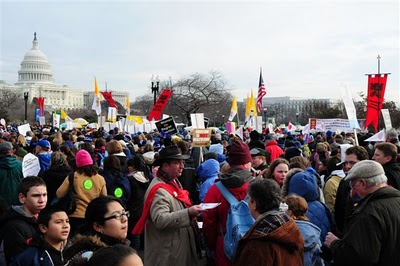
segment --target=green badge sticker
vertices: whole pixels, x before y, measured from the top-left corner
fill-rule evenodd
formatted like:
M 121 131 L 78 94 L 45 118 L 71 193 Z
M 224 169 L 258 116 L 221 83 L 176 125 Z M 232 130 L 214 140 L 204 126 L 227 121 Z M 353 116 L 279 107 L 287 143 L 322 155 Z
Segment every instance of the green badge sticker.
M 115 189 L 114 194 L 116 198 L 121 198 L 123 194 L 123 190 L 122 189 L 118 187 L 118 188 Z
M 93 184 L 92 180 L 87 179 L 87 180 L 84 181 L 83 185 L 86 190 L 90 190 L 93 186 Z

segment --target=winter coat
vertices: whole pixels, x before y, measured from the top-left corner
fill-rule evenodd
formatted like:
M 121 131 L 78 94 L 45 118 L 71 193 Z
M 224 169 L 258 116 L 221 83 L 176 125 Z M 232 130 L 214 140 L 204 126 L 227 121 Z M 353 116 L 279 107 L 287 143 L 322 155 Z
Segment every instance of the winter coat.
M 52 202 L 57 198 L 56 193 L 57 190 L 61 185 L 64 181 L 66 177 L 68 177 L 71 172 L 72 174 L 72 168 L 65 166 L 61 166 L 55 165 L 57 166 L 50 166 L 50 168 L 39 174 L 39 177 L 42 177 L 46 184 L 47 190 L 47 206 L 51 205 Z
M 239 240 L 238 246 L 234 262 L 234 265 L 274 265 L 278 266 L 285 265 L 303 265 L 303 252 L 304 240 L 300 232 L 293 219 L 290 218 L 282 212 L 276 211 L 269 211 L 259 216 L 256 220 L 254 224 L 249 230 L 244 237 Z
M 36 155 L 38 157 L 40 166 L 40 172 L 42 172 L 48 169 L 49 169 L 51 161 L 51 153 L 50 153 L 44 152 L 46 153 L 40 153 Z
M 334 208 L 335 204 L 337 191 L 341 180 L 345 177 L 343 170 L 336 170 L 331 173 L 331 175 L 326 182 L 323 191 L 324 196 L 326 204 L 331 211 L 334 212 Z
M 27 248 L 21 253 L 12 259 L 10 266 L 59 266 L 64 265 L 63 250 L 60 251 L 56 249 L 47 242 L 40 236 L 36 235 L 29 244 Z
M 76 201 L 77 206 L 76 211 L 68 216 L 75 218 L 84 218 L 86 209 L 89 203 L 94 199 L 100 196 L 106 196 L 107 194 L 106 184 L 104 179 L 101 175 L 97 174 L 93 176 L 89 177 L 83 174 L 79 174 L 78 172 L 74 172 L 74 181 L 73 185 L 74 189 L 74 194 Z M 62 184 L 56 192 L 57 198 L 61 198 L 66 195 L 69 187 L 69 181 L 67 176 Z
M 93 235 L 78 235 L 70 241 L 72 242 L 65 251 L 64 254 L 64 259 L 68 262 L 64 265 L 76 265 L 70 262 L 78 262 L 83 260 L 81 256 L 84 252 L 91 251 L 93 252 L 101 248 L 111 246 L 118 244 L 123 244 L 129 246 L 130 244 L 129 240 L 126 239 L 122 241 L 108 236 L 99 234 Z M 81 265 L 83 264 L 78 264 Z
M 19 182 L 23 179 L 22 168 L 22 163 L 13 156 L 9 155 L 7 156 L 0 156 L 0 194 L 5 200 L 9 206 L 14 205 L 20 204 L 18 197 Z
M 131 189 L 131 196 L 127 203 L 126 210 L 130 212 L 130 216 L 128 219 L 128 232 L 131 232 L 134 227 L 140 218 L 143 210 L 144 202 L 144 197 L 147 189 L 150 183 L 148 179 L 142 171 L 136 171 L 138 172 L 128 173 L 127 177 L 129 181 Z
M 102 175 L 106 182 L 106 186 L 108 195 L 119 198 L 122 202 L 125 207 L 131 195 L 131 190 L 130 183 L 128 179 L 124 174 L 117 172 L 109 172 L 103 171 Z M 117 194 L 115 190 L 119 188 L 122 190 L 116 190 L 120 192 L 118 193 Z
M 388 185 L 389 185 L 399 190 L 400 190 L 400 165 L 396 162 L 389 162 L 382 165 L 384 169 L 385 175 L 387 176 L 388 182 L 387 180 Z
M 161 265 L 186 266 L 187 265 L 198 265 L 198 259 L 194 231 L 191 225 L 192 219 L 189 215 L 188 210 L 183 204 L 164 189 L 159 188 L 156 193 L 151 205 L 149 217 L 147 219 L 144 232 L 145 237 L 144 260 L 145 265 L 150 265 L 154 266 Z M 153 186 L 159 183 L 164 183 L 161 179 L 155 177 L 152 181 L 146 193 L 145 198 Z
M 5 259 L 9 262 L 11 258 L 17 255 L 26 249 L 30 240 L 37 234 L 39 233 L 38 225 L 36 219 L 27 215 L 21 206 L 12 206 L 2 217 L 0 221 L 0 242 L 3 241 L 4 247 Z
M 304 239 L 304 266 L 312 266 L 323 265 L 322 260 L 319 255 L 321 246 L 322 246 L 320 239 L 321 230 L 316 226 L 309 221 L 295 220 L 296 224 L 300 231 Z
M 340 265 L 379 265 L 384 266 L 395 265 L 399 265 L 400 257 L 400 214 L 400 191 L 389 187 L 385 187 L 379 189 L 371 194 L 362 199 L 352 215 L 349 225 L 349 229 L 341 239 L 333 241 L 330 247 L 335 264 Z
M 204 162 L 200 165 L 196 171 L 202 182 L 202 184 L 200 187 L 200 202 L 203 202 L 206 194 L 209 189 L 215 182 L 215 181 L 218 177 L 219 172 L 220 170 L 220 166 L 218 161 L 214 159 L 209 159 Z
M 306 171 L 301 171 L 301 169 L 299 173 L 297 168 L 297 173 L 291 170 L 285 178 L 284 184 L 286 183 L 285 189 L 288 190 L 282 194 L 284 196 L 292 194 L 295 194 L 302 197 L 307 201 L 308 205 L 308 210 L 305 216 L 309 218 L 310 222 L 317 226 L 321 231 L 321 238 L 320 236 L 321 243 L 323 243 L 328 232 L 331 231 L 331 224 L 330 220 L 334 220 L 327 215 L 331 215 L 328 208 L 324 204 L 319 201 L 318 186 L 314 175 Z M 295 173 L 292 175 L 288 175 L 290 174 Z
M 279 146 L 278 147 L 278 143 L 274 140 L 271 140 L 266 144 L 265 149 L 269 152 L 270 156 L 270 161 L 267 163 L 271 163 L 278 158 L 284 153 L 283 149 Z
M 226 231 L 226 225 L 227 215 L 230 205 L 221 193 L 216 185 L 212 185 L 205 196 L 204 203 L 221 203 L 218 207 L 208 210 L 203 213 L 203 233 L 207 244 L 210 249 L 215 252 L 214 254 L 216 265 L 222 266 L 225 265 L 230 265 L 229 259 L 225 256 L 223 246 L 223 236 Z M 251 172 L 241 169 L 232 169 L 220 177 L 222 183 L 237 200 L 243 200 L 247 193 L 248 182 L 253 179 Z

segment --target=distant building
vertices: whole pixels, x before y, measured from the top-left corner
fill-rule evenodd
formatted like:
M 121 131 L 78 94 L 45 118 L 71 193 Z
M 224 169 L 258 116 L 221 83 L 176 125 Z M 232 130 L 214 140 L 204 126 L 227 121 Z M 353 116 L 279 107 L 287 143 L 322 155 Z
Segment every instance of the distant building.
M 0 95 L 6 91 L 17 92 L 20 97 L 23 98 L 23 92 L 28 92 L 29 94 L 28 101 L 31 102 L 33 98 L 44 97 L 45 99 L 45 106 L 55 109 L 63 108 L 67 110 L 72 109 L 91 108 L 93 101 L 94 93 L 94 89 L 89 91 L 85 91 L 75 88 L 68 87 L 67 85 L 57 85 L 54 83 L 53 74 L 51 70 L 51 67 L 46 56 L 39 48 L 39 44 L 35 32 L 32 47 L 25 55 L 21 63 L 21 68 L 18 72 L 18 81 L 15 85 L 7 84 L 6 81 L 0 80 Z M 123 107 L 125 105 L 125 101 L 129 94 L 129 92 L 113 91 L 113 97 L 114 101 L 118 101 Z

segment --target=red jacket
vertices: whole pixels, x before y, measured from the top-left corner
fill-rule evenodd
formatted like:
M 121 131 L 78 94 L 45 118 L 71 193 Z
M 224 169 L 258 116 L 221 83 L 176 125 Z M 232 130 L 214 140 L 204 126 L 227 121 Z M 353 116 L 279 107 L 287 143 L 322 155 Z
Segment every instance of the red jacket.
M 270 140 L 266 145 L 266 150 L 269 152 L 270 156 L 270 160 L 269 164 L 271 163 L 282 155 L 284 152 L 278 145 L 278 143 L 274 140 Z
M 203 232 L 208 246 L 214 253 L 215 263 L 220 266 L 227 265 L 231 265 L 231 264 L 224 254 L 223 243 L 223 235 L 226 230 L 226 223 L 227 215 L 230 205 L 225 199 L 215 184 L 210 187 L 205 197 L 204 203 L 222 203 L 218 207 L 206 211 L 203 215 Z M 242 200 L 245 198 L 248 185 L 248 181 L 241 186 L 234 188 L 226 187 L 238 200 Z

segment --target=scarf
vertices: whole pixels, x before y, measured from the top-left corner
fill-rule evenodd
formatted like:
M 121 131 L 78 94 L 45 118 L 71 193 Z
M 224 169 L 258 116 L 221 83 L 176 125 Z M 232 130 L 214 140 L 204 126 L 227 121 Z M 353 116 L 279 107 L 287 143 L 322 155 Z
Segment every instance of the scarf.
M 181 188 L 178 183 L 172 180 L 168 183 L 159 183 L 153 186 L 150 190 L 145 201 L 143 211 L 141 216 L 139 220 L 133 229 L 132 234 L 140 234 L 142 233 L 146 223 L 146 221 L 150 213 L 150 208 L 155 196 L 158 189 L 161 188 L 165 190 L 178 200 L 183 203 L 186 207 L 190 207 L 191 203 L 189 197 L 189 192 Z M 162 179 L 164 178 L 159 178 Z

